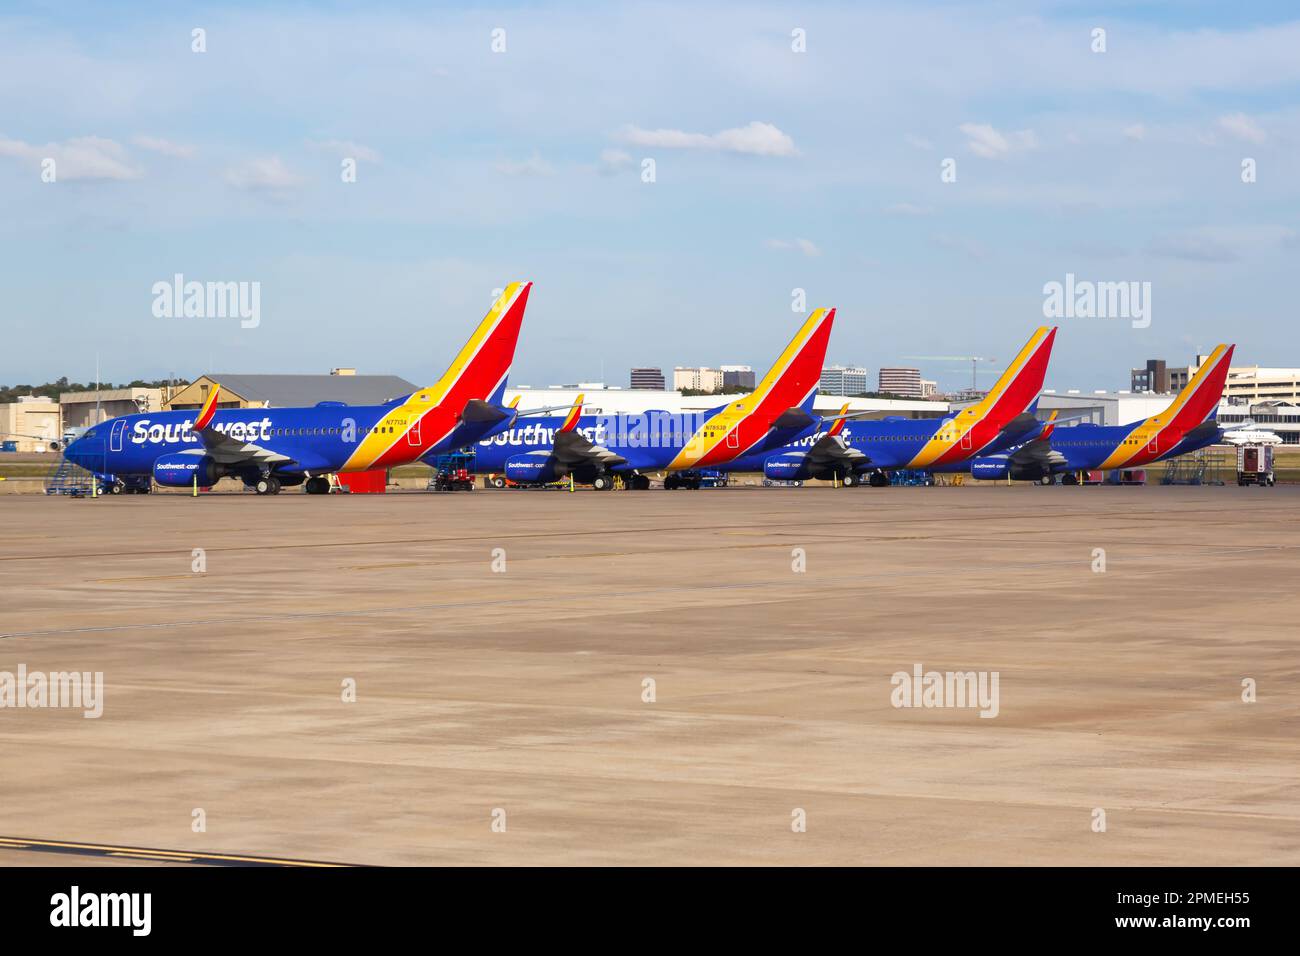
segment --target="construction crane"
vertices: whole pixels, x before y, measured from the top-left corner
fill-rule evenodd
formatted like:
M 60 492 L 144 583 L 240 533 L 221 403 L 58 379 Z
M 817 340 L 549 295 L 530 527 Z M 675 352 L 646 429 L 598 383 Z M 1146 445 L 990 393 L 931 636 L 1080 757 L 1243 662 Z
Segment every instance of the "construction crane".
M 956 362 L 970 362 L 972 369 L 972 391 L 977 390 L 977 368 L 979 362 L 995 363 L 996 359 L 987 357 L 967 356 L 944 356 L 922 355 L 911 355 L 903 357 L 909 360 Z

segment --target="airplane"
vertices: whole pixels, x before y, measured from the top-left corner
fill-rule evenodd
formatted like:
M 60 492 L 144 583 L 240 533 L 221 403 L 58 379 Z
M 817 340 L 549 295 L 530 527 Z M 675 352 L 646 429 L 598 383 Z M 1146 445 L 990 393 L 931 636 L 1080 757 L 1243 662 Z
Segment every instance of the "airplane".
M 209 487 L 225 476 L 237 477 L 260 495 L 277 495 L 282 487 L 302 485 L 307 494 L 328 494 L 330 474 L 366 471 L 414 462 L 424 456 L 468 445 L 511 426 L 523 412 L 501 404 L 532 282 L 513 282 L 505 288 L 437 383 L 377 406 L 350 406 L 340 402 L 322 402 L 312 407 L 218 409 L 221 387 L 215 384 L 197 415 L 186 410 L 125 415 L 90 428 L 66 448 L 65 457 L 91 472 L 107 493 L 149 492 L 152 480 L 166 487 Z
M 1080 471 L 1134 469 L 1157 461 L 1170 459 L 1223 441 L 1226 433 L 1243 429 L 1241 424 L 1219 426 L 1217 415 L 1235 345 L 1219 344 L 1166 410 L 1142 420 L 1119 426 L 1102 426 L 1089 422 L 1065 427 L 1050 423 L 1040 433 L 1015 448 L 971 462 L 972 477 L 989 480 L 1013 479 L 1052 483 L 1056 474 L 1063 474 L 1063 484 L 1078 484 Z
M 564 418 L 548 418 L 521 428 L 511 427 L 477 441 L 475 471 L 497 475 L 498 486 L 508 481 L 528 485 L 544 484 L 570 477 L 603 491 L 613 487 L 616 476 L 622 476 L 629 490 L 649 489 L 651 472 L 666 472 L 665 488 L 699 488 L 701 470 L 720 468 L 740 456 L 760 454 L 785 445 L 819 421 L 811 412 L 836 309 L 815 309 L 751 394 L 699 413 L 657 411 L 613 416 L 580 414 L 586 397 L 582 395 Z
M 747 456 L 732 463 L 730 471 L 762 471 L 766 479 L 778 481 L 834 480 L 846 487 L 889 485 L 889 470 L 923 470 L 933 472 L 967 471 L 973 459 L 1021 444 L 1043 428 L 1034 413 L 1058 329 L 1043 327 L 1037 329 L 984 398 L 954 415 L 927 419 L 908 419 L 895 416 L 849 423 L 873 412 L 847 412 L 847 404 L 839 414 L 822 419 L 817 430 L 774 454 Z

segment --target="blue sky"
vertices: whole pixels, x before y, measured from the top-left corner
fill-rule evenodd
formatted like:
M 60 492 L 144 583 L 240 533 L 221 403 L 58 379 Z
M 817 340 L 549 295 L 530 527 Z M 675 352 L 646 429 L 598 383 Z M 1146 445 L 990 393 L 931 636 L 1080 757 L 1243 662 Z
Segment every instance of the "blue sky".
M 1300 12 L 1282 3 L 517 4 L 8 4 L 0 24 L 0 248 L 5 278 L 0 383 L 92 376 L 97 353 L 107 380 L 219 371 L 316 373 L 342 364 L 427 382 L 438 374 L 505 281 L 536 281 L 512 381 L 536 385 L 598 378 L 625 385 L 629 365 L 749 363 L 764 368 L 797 327 L 790 290 L 840 310 L 828 358 L 837 363 L 917 364 L 947 387 L 968 382 L 968 365 L 906 360 L 905 356 L 981 354 L 1006 362 L 1042 318 L 1043 286 L 1072 272 L 1082 279 L 1152 283 L 1152 324 L 1141 330 L 1122 320 L 1063 319 L 1048 387 L 1127 387 L 1127 368 L 1155 356 L 1182 363 L 1221 340 L 1238 342 L 1238 363 L 1300 365 L 1293 276 L 1300 273 Z M 262 318 L 255 330 L 228 319 L 155 319 L 150 286 L 177 273 L 196 280 L 261 282 Z M 358 182 L 340 182 L 342 157 L 358 158 Z M 56 159 L 57 182 L 41 182 L 41 160 Z M 1241 183 L 1241 161 L 1256 160 L 1258 181 Z M 943 159 L 956 159 L 957 182 L 940 182 Z M 206 30 L 207 53 L 191 52 L 193 28 Z M 1106 53 L 1091 52 L 1093 28 L 1106 29 Z M 806 30 L 806 53 L 791 51 L 793 29 Z M 491 52 L 493 29 L 505 29 L 506 52 Z M 655 160 L 656 182 L 640 181 L 644 159 Z

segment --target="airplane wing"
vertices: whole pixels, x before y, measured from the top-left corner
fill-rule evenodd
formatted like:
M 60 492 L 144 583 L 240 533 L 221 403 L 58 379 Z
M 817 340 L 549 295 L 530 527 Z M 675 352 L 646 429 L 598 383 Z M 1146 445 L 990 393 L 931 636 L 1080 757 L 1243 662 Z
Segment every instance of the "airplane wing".
M 870 457 L 863 452 L 848 445 L 839 434 L 826 434 L 816 441 L 808 453 L 809 459 L 820 462 L 839 462 L 850 466 L 857 465 L 864 465 L 870 463 Z
M 842 406 L 839 415 L 823 417 L 822 421 L 834 423 L 812 446 L 807 453 L 812 462 L 827 465 L 838 464 L 852 469 L 870 463 L 870 457 L 847 443 L 841 435 L 847 419 L 855 416 L 848 413 L 848 402 Z
M 1048 472 L 1059 469 L 1064 468 L 1068 463 L 1063 453 L 1052 448 L 1050 444 L 1050 438 L 1039 437 L 1020 446 L 1010 453 L 1008 457 L 1010 463 L 1019 466 L 1029 466 L 1036 465 L 1041 467 Z
M 627 459 L 604 447 L 596 444 L 576 430 L 585 395 L 579 394 L 563 424 L 553 439 L 553 456 L 567 467 L 587 463 L 607 468 L 615 467 L 627 463 Z
M 569 465 L 588 462 L 608 468 L 626 464 L 627 459 L 604 447 L 596 444 L 577 432 L 556 433 L 553 445 L 553 454 L 560 461 Z
M 214 383 L 211 393 L 191 427 L 192 432 L 197 434 L 207 453 L 212 459 L 224 465 L 236 465 L 248 462 L 273 466 L 294 462 L 291 458 L 253 443 L 241 441 L 215 429 L 212 424 L 221 387 Z
M 1008 456 L 1009 463 L 1018 466 L 1037 466 L 1048 472 L 1065 467 L 1068 463 L 1063 453 L 1052 448 L 1050 442 L 1051 436 L 1057 426 L 1063 421 L 1074 420 L 1074 417 L 1058 421 L 1058 411 L 1053 411 L 1043 426 L 1041 432 L 1029 440 L 1011 450 Z

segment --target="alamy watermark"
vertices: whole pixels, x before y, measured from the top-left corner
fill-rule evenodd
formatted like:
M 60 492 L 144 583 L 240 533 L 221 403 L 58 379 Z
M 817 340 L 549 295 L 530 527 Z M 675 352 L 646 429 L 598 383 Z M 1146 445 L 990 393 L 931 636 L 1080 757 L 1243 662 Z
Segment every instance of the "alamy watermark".
M 1075 318 L 1130 319 L 1133 328 L 1145 329 L 1150 326 L 1152 301 L 1151 282 L 1126 281 L 1098 282 L 1077 279 L 1073 273 L 1067 273 L 1064 282 L 1050 281 L 1043 286 L 1043 315 L 1050 319 Z
M 978 708 L 980 718 L 996 718 L 1000 709 L 1000 671 L 981 671 L 953 672 L 924 671 L 922 663 L 915 663 L 912 672 L 898 671 L 891 676 L 891 705 L 896 708 Z
M 29 672 L 25 664 L 19 664 L 16 672 L 0 671 L 0 709 L 33 709 L 56 708 L 82 709 L 84 718 L 95 719 L 102 715 L 104 700 L 103 688 L 104 680 L 102 672 Z
M 260 281 L 186 281 L 184 275 L 177 272 L 172 280 L 155 282 L 150 289 L 153 296 L 152 313 L 156 318 L 238 318 L 242 328 L 256 328 L 260 323 Z

